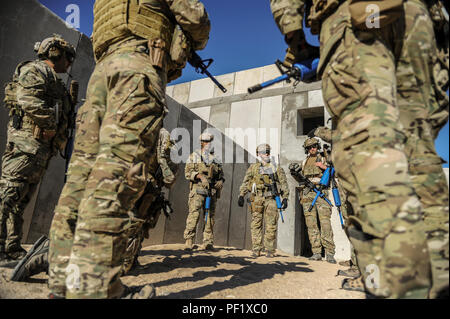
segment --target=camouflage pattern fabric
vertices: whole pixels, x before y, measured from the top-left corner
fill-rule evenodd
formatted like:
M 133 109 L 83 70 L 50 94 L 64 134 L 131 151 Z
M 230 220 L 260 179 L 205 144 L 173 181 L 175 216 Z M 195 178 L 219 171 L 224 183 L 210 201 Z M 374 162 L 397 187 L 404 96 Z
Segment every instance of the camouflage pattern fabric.
M 269 197 L 255 196 L 251 196 L 251 211 L 252 217 L 251 226 L 252 248 L 253 251 L 259 253 L 264 247 L 267 252 L 274 252 L 276 248 L 275 244 L 277 232 L 278 216 L 279 215 L 276 202 L 273 198 Z M 265 225 L 264 236 L 263 233 L 263 223 Z
M 205 200 L 210 187 L 211 191 L 211 199 L 210 208 L 206 224 L 204 225 L 203 236 L 203 245 L 213 244 L 214 238 L 213 230 L 214 229 L 216 200 L 220 197 L 220 189 L 214 188 L 217 181 L 224 181 L 222 165 L 214 155 L 208 152 L 204 152 L 197 150 L 190 155 L 185 167 L 185 178 L 190 181 L 190 189 L 188 203 L 189 212 L 186 221 L 186 227 L 184 233 L 184 239 L 194 239 L 197 225 L 199 219 L 204 213 Z M 196 176 L 199 174 L 204 174 L 209 184 L 205 186 Z
M 323 126 L 319 127 L 314 131 L 314 134 L 315 136 L 320 138 L 324 141 L 328 143 L 331 143 L 332 141 L 332 130 L 326 127 L 321 127 Z
M 77 280 L 65 294 L 67 298 L 103 298 L 120 297 L 123 289 L 118 276 L 126 246 L 128 228 L 130 224 L 128 213 L 145 188 L 148 174 L 156 173 L 148 170 L 148 161 L 154 148 L 165 111 L 164 101 L 165 74 L 156 70 L 148 63 L 145 53 L 133 51 L 110 55 L 97 65 L 89 82 L 86 103 L 79 109 L 77 117 L 77 129 L 73 154 L 69 165 L 67 180 L 60 197 L 50 231 L 49 265 L 49 286 L 52 291 L 64 294 L 66 285 L 66 266 L 76 270 Z M 107 79 L 115 79 L 112 86 Z
M 156 160 L 158 164 L 158 168 L 154 178 L 149 181 L 153 187 L 148 188 L 149 184 L 134 208 L 129 212 L 131 223 L 129 229 L 127 246 L 123 260 L 122 274 L 128 273 L 138 256 L 141 249 L 144 238 L 149 238 L 148 229 L 155 227 L 157 221 L 161 213 L 161 205 L 155 205 L 156 197 L 162 196 L 161 192 L 162 186 L 170 187 L 175 182 L 176 174 L 178 166 L 170 160 L 170 150 L 174 147 L 174 143 L 170 138 L 170 133 L 164 128 L 160 129 L 157 145 Z
M 301 200 L 304 215 L 313 254 L 321 254 L 323 247 L 328 255 L 334 255 L 335 251 L 335 245 L 333 239 L 333 233 L 331 225 L 331 218 L 332 210 L 330 205 L 322 198 L 318 198 L 314 206 L 310 212 L 308 210 L 317 194 L 313 191 L 305 188 L 302 193 Z M 325 164 L 325 158 L 319 155 L 315 156 L 309 155 L 303 163 L 303 175 L 316 185 L 319 183 L 323 173 L 322 169 L 319 168 L 314 164 L 318 161 Z M 321 191 L 329 198 L 327 189 Z M 320 231 L 319 229 L 317 219 L 320 221 Z
M 387 27 L 368 32 L 353 32 L 347 21 L 345 29 L 345 35 L 325 68 L 323 76 L 323 92 L 328 110 L 338 118 L 337 132 L 333 139 L 333 160 L 341 183 L 347 191 L 356 215 L 350 217 L 349 235 L 365 280 L 370 280 L 371 273 L 367 270 L 376 265 L 380 272 L 379 288 L 366 282 L 366 289 L 375 295 L 394 298 L 407 297 L 426 297 L 429 286 L 429 266 L 426 262 L 430 257 L 433 268 L 433 286 L 431 294 L 448 284 L 448 258 L 444 257 L 443 250 L 448 244 L 448 191 L 440 160 L 434 148 L 434 137 L 431 118 L 436 115 L 447 116 L 437 104 L 433 84 L 432 64 L 436 53 L 432 27 L 425 7 L 418 1 L 406 1 L 405 6 L 405 20 L 396 22 Z M 327 42 L 327 30 L 331 35 L 333 27 L 347 14 L 345 3 L 335 15 L 327 19 L 322 28 L 321 41 Z M 425 244 L 424 225 L 428 235 L 429 256 Z M 403 43 L 393 39 L 406 39 Z M 373 68 L 373 65 L 383 65 L 379 68 Z M 420 221 L 425 217 L 425 225 Z
M 156 69 L 150 62 L 146 45 L 147 39 L 131 36 L 110 46 L 97 64 L 89 82 L 86 102 L 80 109 L 77 116 L 77 128 L 73 153 L 69 166 L 67 180 L 56 208 L 50 232 L 49 265 L 49 287 L 52 292 L 70 298 L 114 298 L 122 296 L 124 289 L 119 277 L 131 222 L 128 214 L 145 189 L 149 176 L 155 173 L 155 166 L 149 162 L 156 149 L 156 144 L 165 111 L 166 66 Z M 176 13 L 177 22 L 191 26 L 197 33 L 191 34 L 195 39 L 208 37 L 209 29 L 197 24 L 189 17 L 203 7 L 199 1 L 173 1 L 184 5 L 182 10 Z
M 247 170 L 243 182 L 240 187 L 240 196 L 244 197 L 248 193 L 252 193 L 250 197 L 252 218 L 251 226 L 252 242 L 252 251 L 259 253 L 263 247 L 263 237 L 264 239 L 264 247 L 267 252 L 275 252 L 275 243 L 277 235 L 277 227 L 279 215 L 275 199 L 266 185 L 270 183 L 270 179 L 266 172 L 276 172 L 277 183 L 277 187 L 281 194 L 281 198 L 289 198 L 289 187 L 287 183 L 287 179 L 284 171 L 282 167 L 278 166 L 275 170 L 272 163 L 253 163 Z M 263 234 L 263 221 L 265 225 L 264 237 Z
M 359 267 L 362 271 L 367 291 L 379 297 L 400 298 L 416 297 L 425 298 L 430 287 L 430 256 L 433 267 L 433 287 L 429 296 L 433 297 L 442 287 L 448 286 L 448 259 L 444 247 L 448 247 L 448 191 L 440 160 L 436 153 L 433 143 L 439 129 L 448 121 L 448 98 L 442 95 L 437 75 L 443 72 L 440 63 L 436 63 L 438 54 L 431 21 L 427 9 L 421 1 L 409 0 L 404 3 L 405 18 L 396 21 L 386 27 L 369 31 L 353 31 L 346 1 L 322 23 L 320 36 L 321 52 L 321 65 L 318 73 L 322 76 L 324 100 L 329 113 L 337 119 L 336 134 L 333 138 L 333 162 L 342 185 L 347 192 L 355 214 L 349 217 L 350 225 L 347 230 L 355 249 Z M 371 282 L 373 268 L 379 272 L 378 280 Z
M 21 127 L 17 129 L 13 127 L 13 118 L 9 119 L 7 131 L 7 143 L 2 159 L 2 174 L 0 182 L 0 251 L 12 252 L 20 249 L 20 242 L 22 238 L 23 213 L 38 185 L 46 171 L 50 159 L 67 139 L 66 132 L 69 108 L 70 108 L 67 92 L 64 85 L 52 68 L 43 61 L 37 60 L 24 64 L 20 69 L 16 88 L 14 93 L 18 107 L 24 112 Z M 50 136 L 45 136 L 35 133 L 40 130 L 42 132 L 50 132 Z M 59 120 L 57 125 L 56 108 L 59 108 Z
M 312 210 L 308 212 L 308 210 L 312 203 L 316 194 L 315 192 L 309 192 L 307 195 L 303 194 L 302 205 L 308 232 L 309 241 L 310 241 L 313 254 L 321 254 L 323 248 L 327 254 L 334 255 L 335 251 L 335 245 L 333 239 L 333 233 L 331 225 L 331 214 L 332 212 L 331 207 L 324 199 L 318 198 Z M 320 222 L 320 231 L 318 225 L 318 218 Z M 328 198 L 328 192 L 323 191 Z

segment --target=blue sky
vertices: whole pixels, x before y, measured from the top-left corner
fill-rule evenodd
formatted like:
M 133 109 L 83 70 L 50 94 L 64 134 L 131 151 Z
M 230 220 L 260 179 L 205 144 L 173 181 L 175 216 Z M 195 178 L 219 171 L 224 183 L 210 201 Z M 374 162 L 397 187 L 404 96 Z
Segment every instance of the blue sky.
M 262 66 L 274 63 L 275 59 L 283 59 L 286 46 L 282 36 L 273 20 L 268 0 L 202 0 L 208 12 L 211 22 L 211 27 L 210 39 L 206 48 L 198 53 L 202 58 L 213 58 L 214 62 L 208 70 L 214 75 L 219 75 Z M 92 34 L 94 0 L 41 0 L 39 1 L 64 20 L 69 16 L 70 12 L 66 12 L 66 7 L 71 4 L 77 4 L 80 9 L 80 26 L 78 30 L 89 36 Z M 449 158 L 449 122 L 446 126 L 442 129 L 435 143 L 438 154 L 448 162 Z M 202 78 L 205 76 L 196 73 L 194 69 L 188 65 L 183 71 L 183 75 L 171 84 L 182 83 Z M 317 37 L 307 35 L 308 41 L 314 45 L 318 45 Z M 449 167 L 447 162 L 443 167 Z

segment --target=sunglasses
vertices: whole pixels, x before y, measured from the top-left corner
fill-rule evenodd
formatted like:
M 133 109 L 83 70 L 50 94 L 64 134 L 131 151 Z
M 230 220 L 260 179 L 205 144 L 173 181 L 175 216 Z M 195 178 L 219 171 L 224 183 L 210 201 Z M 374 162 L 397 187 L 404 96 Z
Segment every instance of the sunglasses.
M 308 151 L 313 148 L 318 148 L 318 145 L 316 144 L 314 145 L 312 145 L 305 148 L 307 151 Z

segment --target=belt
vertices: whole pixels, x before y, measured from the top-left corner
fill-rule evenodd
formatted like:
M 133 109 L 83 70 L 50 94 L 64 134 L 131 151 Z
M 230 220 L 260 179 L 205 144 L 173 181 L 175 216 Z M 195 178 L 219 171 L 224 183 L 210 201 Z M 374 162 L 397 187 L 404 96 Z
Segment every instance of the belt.
M 135 52 L 144 53 L 148 55 L 149 54 L 149 50 L 147 44 L 148 43 L 144 43 L 136 46 L 125 46 L 127 45 L 114 47 L 112 48 L 108 48 L 102 55 L 97 62 L 101 62 L 103 60 L 108 56 L 114 53 L 114 54 L 119 53 L 128 53 Z

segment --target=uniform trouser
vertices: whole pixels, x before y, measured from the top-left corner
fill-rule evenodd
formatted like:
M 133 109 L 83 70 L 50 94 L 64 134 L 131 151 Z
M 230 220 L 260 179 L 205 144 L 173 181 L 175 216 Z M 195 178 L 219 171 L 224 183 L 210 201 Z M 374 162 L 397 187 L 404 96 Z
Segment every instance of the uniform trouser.
M 199 220 L 200 216 L 204 216 L 205 211 L 204 208 L 206 195 L 198 194 L 193 189 L 189 195 L 188 205 L 189 211 L 186 221 L 186 227 L 184 233 L 184 239 L 193 239 L 195 236 L 197 224 Z M 214 240 L 214 236 L 213 231 L 215 219 L 215 210 L 216 200 L 213 196 L 210 203 L 210 209 L 208 215 L 207 221 L 204 225 L 203 236 L 203 244 L 213 244 Z
M 144 238 L 148 238 L 148 234 L 149 233 L 145 234 L 144 223 L 149 220 L 150 216 L 149 214 L 154 214 L 154 211 L 150 211 L 151 203 L 148 207 L 147 211 L 143 211 L 138 208 L 133 210 L 129 212 L 131 222 L 127 236 L 127 245 L 125 253 L 124 252 L 122 274 L 128 273 L 131 269 L 140 252 Z M 145 196 L 146 201 L 153 203 L 156 198 L 157 194 L 146 193 Z M 144 205 L 145 208 L 147 205 Z
M 275 252 L 275 242 L 277 233 L 278 211 L 275 199 L 267 197 L 256 196 L 252 198 L 251 203 L 252 219 L 251 224 L 252 246 L 252 251 L 259 252 L 263 249 L 263 246 L 267 252 Z M 263 234 L 263 222 L 265 225 L 264 237 Z M 263 245 L 263 237 L 264 239 L 264 247 Z
M 86 102 L 79 111 L 77 117 L 77 128 L 73 153 L 69 166 L 67 180 L 56 208 L 50 232 L 49 264 L 49 288 L 56 293 L 65 293 L 67 298 L 110 298 L 119 297 L 124 290 L 119 278 L 123 257 L 127 243 L 127 237 L 130 220 L 128 213 L 145 189 L 148 171 L 147 163 L 155 147 L 159 131 L 162 125 L 166 76 L 152 67 L 146 54 L 135 52 L 123 52 L 110 55 L 97 64 L 89 82 Z
M 437 118 L 449 115 L 437 102 L 433 78 L 433 69 L 435 46 L 431 22 L 423 4 L 415 1 L 406 1 L 405 5 L 405 16 L 397 20 L 387 27 L 364 32 L 356 31 L 347 25 L 342 39 L 337 45 L 324 70 L 322 79 L 324 99 L 329 112 L 337 118 L 338 122 L 333 141 L 332 158 L 341 184 L 347 192 L 355 214 L 349 218 L 350 222 L 347 232 L 355 250 L 357 259 L 367 290 L 377 296 L 394 298 L 409 297 L 426 297 L 431 284 L 430 261 L 423 219 L 430 220 L 430 214 L 434 215 L 442 235 L 434 247 L 441 249 L 448 240 L 448 192 L 439 158 L 436 154 L 433 143 L 437 123 L 447 122 Z M 327 41 L 325 37 L 346 12 L 344 6 L 322 26 L 321 43 Z M 424 196 L 433 193 L 433 209 L 428 208 Z M 448 266 L 448 259 L 440 259 Z
M 23 152 L 13 141 L 14 139 L 10 138 L 6 149 L 2 159 L 2 174 L 0 182 L 0 251 L 4 250 L 7 252 L 17 251 L 21 246 L 23 220 L 22 215 L 27 205 L 30 201 L 40 181 L 45 173 L 51 154 L 51 150 L 44 146 L 40 149 L 36 149 L 36 154 L 28 153 Z
M 302 201 L 302 205 L 308 232 L 308 234 L 313 254 L 321 254 L 323 246 L 326 253 L 333 256 L 335 252 L 335 246 L 333 238 L 333 233 L 331 223 L 331 217 L 332 211 L 331 207 L 324 199 L 319 197 L 311 211 L 307 211 L 315 198 L 309 194 L 317 194 L 311 191 Z M 320 222 L 320 231 L 318 224 L 318 218 Z

